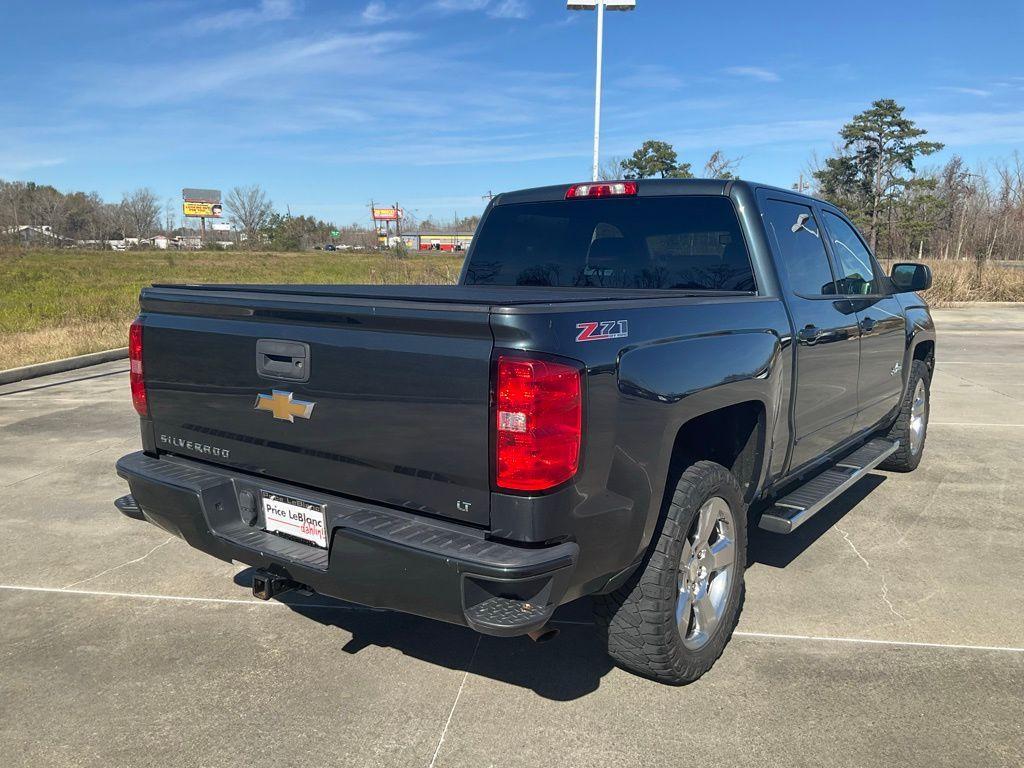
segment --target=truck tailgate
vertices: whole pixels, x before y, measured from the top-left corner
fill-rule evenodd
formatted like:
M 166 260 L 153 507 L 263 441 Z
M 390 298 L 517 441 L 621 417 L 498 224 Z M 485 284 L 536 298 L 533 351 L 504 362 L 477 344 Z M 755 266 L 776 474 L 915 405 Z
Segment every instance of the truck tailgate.
M 144 290 L 142 302 L 145 377 L 157 449 L 354 497 L 486 526 L 489 519 L 489 387 L 492 340 L 486 306 L 453 307 L 429 302 L 300 295 L 235 288 L 222 290 L 159 287 Z

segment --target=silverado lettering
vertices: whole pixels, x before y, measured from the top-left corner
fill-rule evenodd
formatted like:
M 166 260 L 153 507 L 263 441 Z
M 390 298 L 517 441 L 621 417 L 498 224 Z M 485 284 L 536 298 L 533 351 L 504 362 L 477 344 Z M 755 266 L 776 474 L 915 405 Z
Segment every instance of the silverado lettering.
M 230 450 L 196 442 L 176 437 L 172 437 L 165 434 L 160 434 L 160 442 L 168 447 L 182 448 L 186 450 L 226 459 L 230 458 Z

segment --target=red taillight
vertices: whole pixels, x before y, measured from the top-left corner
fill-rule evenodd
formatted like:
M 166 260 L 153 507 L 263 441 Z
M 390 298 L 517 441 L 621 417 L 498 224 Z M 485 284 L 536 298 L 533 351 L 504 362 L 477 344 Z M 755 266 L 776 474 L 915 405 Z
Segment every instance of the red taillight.
M 143 344 L 143 326 L 141 320 L 137 319 L 131 324 L 129 332 L 128 353 L 130 364 L 130 384 L 133 406 L 141 416 L 148 416 L 148 404 L 143 372 L 142 354 Z
M 571 185 L 566 194 L 565 199 L 599 198 L 610 197 L 636 196 L 638 188 L 636 182 L 624 181 L 626 182 L 607 182 Z
M 496 433 L 496 485 L 502 489 L 522 491 L 538 491 L 551 488 L 573 477 L 578 470 L 581 439 L 582 397 L 580 370 L 573 366 L 541 359 L 501 356 L 497 362 L 495 423 Z

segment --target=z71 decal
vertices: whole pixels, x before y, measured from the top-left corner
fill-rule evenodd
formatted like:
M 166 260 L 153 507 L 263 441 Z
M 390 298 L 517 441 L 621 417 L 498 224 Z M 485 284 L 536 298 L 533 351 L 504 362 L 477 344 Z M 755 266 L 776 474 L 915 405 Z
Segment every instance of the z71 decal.
M 595 321 L 579 323 L 575 327 L 580 330 L 575 340 L 579 342 L 596 341 L 628 337 L 628 321 L 623 320 L 615 321 Z

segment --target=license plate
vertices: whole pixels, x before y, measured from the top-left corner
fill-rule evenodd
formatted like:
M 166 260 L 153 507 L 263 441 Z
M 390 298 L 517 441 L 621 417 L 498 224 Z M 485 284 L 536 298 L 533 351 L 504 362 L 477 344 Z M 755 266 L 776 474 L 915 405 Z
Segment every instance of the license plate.
M 324 506 L 277 494 L 263 491 L 262 496 L 265 530 L 269 532 L 280 532 L 309 542 L 323 548 L 327 548 L 327 539 Z

